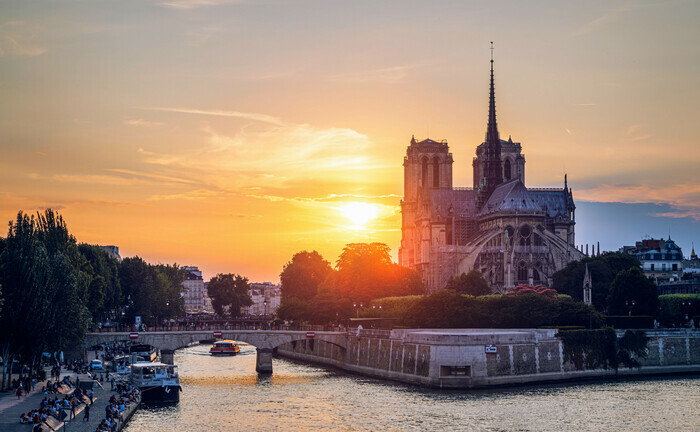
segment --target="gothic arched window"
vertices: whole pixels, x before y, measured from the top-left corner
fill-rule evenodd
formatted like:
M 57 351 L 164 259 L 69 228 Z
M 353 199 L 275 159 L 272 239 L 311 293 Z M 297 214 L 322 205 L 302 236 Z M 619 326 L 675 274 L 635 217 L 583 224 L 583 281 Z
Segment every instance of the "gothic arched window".
M 426 187 L 428 183 L 428 158 L 423 156 L 422 161 L 422 170 L 421 177 L 422 187 Z
M 533 280 L 536 281 L 541 281 L 541 279 L 539 271 L 535 268 L 533 268 Z
M 510 159 L 506 159 L 505 163 L 504 164 L 504 176 L 505 180 L 510 180 L 511 178 L 511 164 Z
M 433 158 L 433 187 L 435 188 L 439 188 L 439 160 L 437 156 Z
M 520 281 L 527 281 L 528 279 L 528 270 L 526 264 L 526 263 L 521 261 L 518 265 L 517 274 L 517 280 Z

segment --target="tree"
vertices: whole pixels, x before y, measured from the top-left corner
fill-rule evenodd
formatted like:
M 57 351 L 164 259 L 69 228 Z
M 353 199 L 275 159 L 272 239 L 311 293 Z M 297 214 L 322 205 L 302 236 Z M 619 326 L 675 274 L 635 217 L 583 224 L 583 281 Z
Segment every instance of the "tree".
M 303 251 L 294 255 L 291 260 L 284 267 L 280 275 L 283 303 L 285 298 L 295 298 L 308 301 L 318 294 L 320 285 L 325 281 L 332 272 L 332 269 L 329 262 L 324 259 L 317 251 L 308 252 Z
M 123 301 L 119 276 L 119 261 L 108 254 L 105 250 L 98 246 L 83 243 L 78 245 L 78 249 L 89 265 L 89 269 L 91 278 L 90 287 L 90 295 L 93 299 L 88 306 L 93 316 L 93 321 L 101 321 L 106 318 L 113 320 L 117 320 L 123 307 Z M 100 294 L 92 291 L 99 287 L 92 285 L 92 279 L 102 277 L 105 283 L 97 282 L 102 291 L 102 303 L 94 301 Z
M 212 300 L 212 306 L 217 314 L 223 316 L 227 310 L 230 315 L 234 317 L 239 316 L 241 307 L 252 305 L 252 300 L 249 293 L 250 287 L 247 278 L 236 274 L 222 274 L 220 273 L 211 279 L 208 285 L 208 293 Z
M 85 305 L 85 296 L 87 288 L 87 276 L 81 269 L 81 261 L 74 237 L 69 234 L 66 225 L 61 216 L 48 209 L 35 217 L 19 212 L 15 221 L 10 223 L 7 239 L 3 243 L 0 259 L 0 283 L 5 307 L 0 318 L 0 352 L 8 368 L 14 358 L 32 367 L 38 364 L 42 352 L 62 350 L 80 341 L 89 323 L 89 314 Z M 6 375 L 7 369 L 3 375 L 3 387 Z
M 598 256 L 585 258 L 579 261 L 571 261 L 565 268 L 554 273 L 552 288 L 560 293 L 570 295 L 574 300 L 583 301 L 583 281 L 587 264 L 592 278 L 592 303 L 598 311 L 606 310 L 608 306 L 607 301 L 611 283 L 619 271 L 635 266 L 639 267 L 640 263 L 636 256 L 617 252 L 608 252 Z
M 488 295 L 492 293 L 486 281 L 480 271 L 475 269 L 466 274 L 462 273 L 460 276 L 451 278 L 447 284 L 446 289 L 451 289 L 461 293 L 476 296 Z
M 610 287 L 610 292 L 607 299 L 608 303 L 608 311 L 610 315 L 625 315 L 631 312 L 633 315 L 644 315 L 657 316 L 659 309 L 658 289 L 654 281 L 644 275 L 639 267 L 635 266 L 618 272 Z M 631 302 L 634 302 L 634 306 L 631 306 Z
M 385 243 L 354 243 L 346 245 L 337 262 L 336 267 L 337 271 L 328 279 L 328 287 L 340 297 L 358 301 L 367 302 L 372 299 L 381 297 L 420 294 L 423 290 L 422 282 L 417 272 L 392 263 L 389 253 L 390 249 Z

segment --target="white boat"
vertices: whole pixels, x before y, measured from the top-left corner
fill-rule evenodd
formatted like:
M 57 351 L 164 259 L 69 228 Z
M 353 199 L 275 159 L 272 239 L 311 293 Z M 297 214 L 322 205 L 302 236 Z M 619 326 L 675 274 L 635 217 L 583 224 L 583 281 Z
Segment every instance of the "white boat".
M 141 391 L 141 397 L 143 402 L 178 402 L 181 389 L 179 382 L 179 377 L 177 371 L 177 366 L 161 363 L 137 363 L 131 365 L 131 372 L 130 379 L 131 383 Z

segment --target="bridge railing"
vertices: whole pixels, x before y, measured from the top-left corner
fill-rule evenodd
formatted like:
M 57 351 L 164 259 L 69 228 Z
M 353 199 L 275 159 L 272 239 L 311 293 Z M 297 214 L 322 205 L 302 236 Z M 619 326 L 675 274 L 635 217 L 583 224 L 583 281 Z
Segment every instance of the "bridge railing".
M 185 325 L 150 326 L 137 330 L 132 326 L 119 326 L 92 328 L 88 329 L 88 333 L 128 332 L 136 331 L 140 333 L 171 331 L 213 331 L 218 330 L 225 331 L 248 330 L 267 330 L 284 331 L 288 330 L 295 331 L 327 331 L 340 332 L 347 331 L 347 327 L 338 325 L 276 325 L 265 323 L 241 323 L 227 324 L 194 323 Z

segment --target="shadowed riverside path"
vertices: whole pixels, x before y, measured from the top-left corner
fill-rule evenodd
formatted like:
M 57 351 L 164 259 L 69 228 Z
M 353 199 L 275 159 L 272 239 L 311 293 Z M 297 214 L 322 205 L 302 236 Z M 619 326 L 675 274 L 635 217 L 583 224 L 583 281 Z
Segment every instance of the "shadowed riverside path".
M 348 336 L 347 332 L 338 332 L 320 331 L 314 332 L 282 330 L 244 330 L 222 329 L 216 331 L 221 332 L 220 338 L 233 340 L 250 344 L 257 348 L 256 371 L 263 373 L 272 373 L 272 350 L 281 345 L 301 340 L 316 339 L 337 346 L 344 350 L 347 348 Z M 212 330 L 195 331 L 179 330 L 175 331 L 138 332 L 138 342 L 151 345 L 160 350 L 164 363 L 172 363 L 171 355 L 174 350 L 189 346 L 202 340 L 215 338 Z M 87 349 L 93 346 L 103 343 L 112 343 L 129 339 L 131 332 L 100 332 L 96 333 L 86 333 L 82 348 Z
M 62 398 L 62 395 L 46 395 L 41 392 L 41 388 L 47 381 L 36 384 L 36 389 L 18 402 L 14 394 L 0 395 L 0 432 L 31 432 L 35 424 L 19 424 L 20 414 L 39 408 L 41 401 L 44 397 L 57 397 Z M 93 386 L 94 402 L 91 407 L 89 421 L 83 421 L 85 411 L 80 411 L 73 420 L 66 424 L 65 432 L 91 432 L 98 426 L 105 417 L 105 409 L 112 394 L 116 395 L 116 391 L 110 391 L 110 383 L 104 382 L 104 390 L 97 385 Z M 83 382 L 91 380 L 87 374 L 76 374 L 72 372 L 61 373 L 61 378 L 69 375 L 74 382 L 77 376 Z M 128 412 L 133 411 L 138 404 L 132 403 L 130 408 L 124 412 L 124 419 L 128 418 Z M 42 425 L 44 432 L 52 431 L 46 425 Z M 62 425 L 58 430 L 62 432 L 64 429 Z

